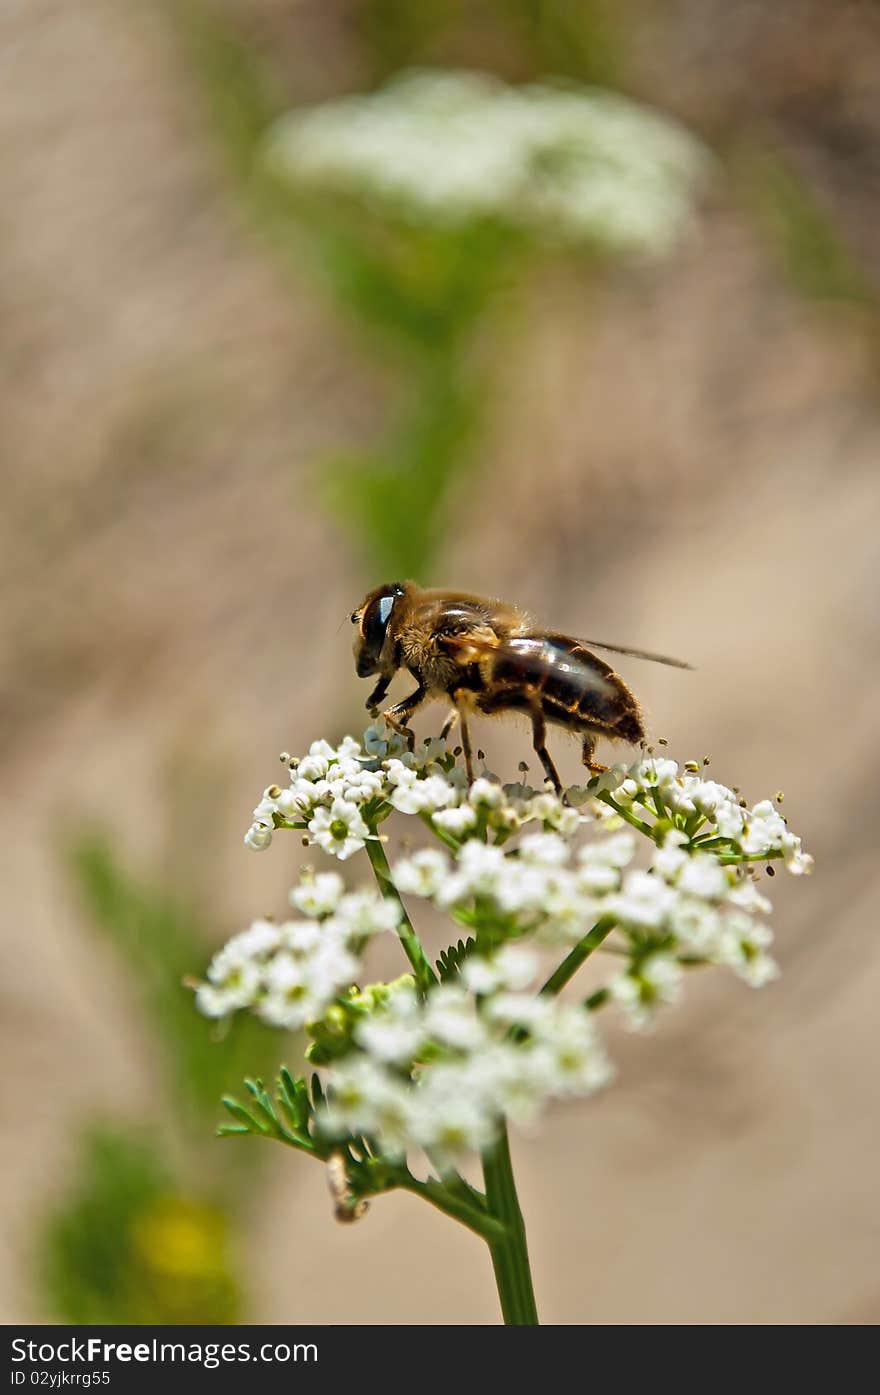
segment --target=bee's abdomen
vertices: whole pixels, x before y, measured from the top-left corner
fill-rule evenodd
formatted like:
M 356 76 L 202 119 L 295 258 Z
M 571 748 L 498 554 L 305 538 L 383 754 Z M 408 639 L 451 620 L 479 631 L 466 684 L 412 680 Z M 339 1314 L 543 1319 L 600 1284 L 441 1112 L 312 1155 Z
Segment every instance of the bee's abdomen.
M 526 635 L 511 638 L 497 654 L 493 661 L 491 708 L 497 710 L 504 706 L 528 707 L 538 701 L 546 719 L 571 727 L 599 727 L 628 741 L 638 742 L 644 734 L 638 706 L 631 692 L 611 667 L 574 640 L 562 635 Z

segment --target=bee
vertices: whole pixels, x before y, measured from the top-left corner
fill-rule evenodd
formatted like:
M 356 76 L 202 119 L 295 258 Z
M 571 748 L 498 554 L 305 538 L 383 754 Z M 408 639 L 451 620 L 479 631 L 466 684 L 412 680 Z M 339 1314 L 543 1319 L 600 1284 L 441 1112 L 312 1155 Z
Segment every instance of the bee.
M 591 652 L 588 645 L 681 668 L 692 667 L 679 660 L 591 640 L 580 641 L 560 633 L 532 628 L 525 614 L 510 604 L 452 591 L 422 589 L 412 580 L 381 585 L 369 593 L 349 618 L 359 628 L 353 646 L 358 677 L 379 676 L 365 706 L 375 716 L 398 669 L 407 669 L 416 681 L 415 691 L 383 711 L 384 720 L 414 748 L 415 736 L 408 722 L 425 699 L 445 698 L 451 706 L 440 735 L 444 740 L 459 720 L 468 780 L 474 781 L 473 756 L 468 720 L 471 713 L 493 716 L 517 711 L 531 720 L 534 748 L 555 791 L 561 794 L 561 781 L 546 745 L 546 725 L 556 724 L 581 737 L 583 763 L 593 775 L 608 768 L 593 761 L 599 736 L 637 744 L 646 738 L 643 716 L 636 697 L 611 666 Z

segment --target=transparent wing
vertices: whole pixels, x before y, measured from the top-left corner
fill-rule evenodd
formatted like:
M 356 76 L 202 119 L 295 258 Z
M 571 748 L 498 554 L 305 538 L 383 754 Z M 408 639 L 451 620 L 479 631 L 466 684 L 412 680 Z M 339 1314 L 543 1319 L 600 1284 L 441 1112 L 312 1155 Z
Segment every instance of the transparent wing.
M 581 643 L 586 646 L 593 646 L 611 652 L 684 670 L 694 671 L 694 665 L 676 658 L 634 648 L 617 645 L 591 639 L 581 639 Z
M 619 696 L 621 684 L 607 664 L 581 647 L 580 641 L 569 640 L 561 636 L 519 635 L 503 641 L 496 636 L 470 633 L 443 637 L 443 646 L 463 664 L 474 663 L 491 654 L 494 660 L 493 673 L 501 682 L 512 682 L 539 688 L 560 698 L 568 697 L 572 702 L 585 691 L 594 691 L 610 698 Z

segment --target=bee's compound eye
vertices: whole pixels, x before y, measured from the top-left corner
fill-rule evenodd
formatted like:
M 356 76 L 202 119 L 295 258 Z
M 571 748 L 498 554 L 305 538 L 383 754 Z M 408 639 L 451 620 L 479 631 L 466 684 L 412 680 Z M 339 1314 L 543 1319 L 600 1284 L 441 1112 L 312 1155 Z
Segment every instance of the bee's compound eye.
M 358 612 L 352 612 L 350 616 L 350 620 L 352 624 L 357 624 L 359 619 Z

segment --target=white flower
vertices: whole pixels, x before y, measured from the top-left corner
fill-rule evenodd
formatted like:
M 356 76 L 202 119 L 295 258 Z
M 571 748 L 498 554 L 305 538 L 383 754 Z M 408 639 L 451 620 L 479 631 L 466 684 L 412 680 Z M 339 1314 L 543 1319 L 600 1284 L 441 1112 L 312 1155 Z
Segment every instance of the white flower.
M 650 1024 L 651 1014 L 642 1000 L 642 988 L 637 978 L 629 973 L 617 975 L 608 985 L 608 991 L 611 998 L 623 1011 L 632 1030 L 642 1030 Z
M 387 932 L 396 932 L 403 915 L 401 906 L 394 898 L 382 896 L 372 889 L 348 893 L 341 899 L 334 919 L 347 935 L 354 937 L 365 937 Z
M 322 808 L 317 809 L 308 825 L 311 841 L 341 860 L 345 860 L 355 852 L 362 849 L 370 832 L 362 818 L 357 805 L 350 801 L 335 798 L 329 810 Z
M 481 777 L 474 780 L 470 787 L 468 795 L 469 802 L 473 807 L 490 809 L 499 807 L 503 801 L 504 792 L 500 783 Z
M 363 750 L 360 742 L 347 734 L 342 740 L 336 749 L 335 754 L 340 761 L 347 759 L 357 760 L 363 757 Z
M 754 881 L 743 879 L 735 884 L 728 892 L 726 898 L 727 902 L 748 913 L 761 913 L 768 914 L 772 909 L 771 903 L 758 889 Z
M 437 893 L 450 871 L 450 864 L 447 855 L 439 849 L 428 848 L 420 850 L 411 856 L 396 863 L 394 870 L 394 877 L 398 890 L 403 893 L 426 897 L 432 897 Z
M 626 876 L 621 891 L 608 897 L 608 910 L 622 923 L 635 929 L 657 929 L 662 926 L 667 915 L 677 903 L 678 895 L 675 889 L 669 886 L 660 878 L 641 871 L 630 871 Z
M 384 787 L 381 775 L 377 772 L 360 768 L 345 778 L 345 790 L 347 797 L 356 802 L 365 802 L 384 793 Z
M 264 850 L 272 843 L 273 829 L 265 825 L 254 822 L 244 836 L 244 844 L 254 850 Z
M 290 955 L 278 955 L 267 972 L 265 981 L 266 993 L 258 1005 L 258 1014 L 271 1025 L 295 1030 L 319 1012 L 324 1004 L 322 999 L 316 997 L 308 984 L 305 965 L 303 961 Z
M 414 993 L 410 991 L 398 990 L 392 994 L 384 1008 L 371 1014 L 359 1023 L 355 1031 L 355 1039 L 368 1055 L 384 1064 L 402 1064 L 410 1062 L 418 1052 L 425 1038 L 426 1026 Z
M 552 888 L 557 888 L 561 879 L 558 873 L 548 874 L 547 869 L 512 860 L 506 867 L 504 876 L 499 878 L 494 889 L 494 899 L 503 911 L 517 915 L 526 912 L 545 912 Z
M 326 778 L 330 767 L 330 755 L 315 752 L 305 757 L 299 762 L 296 773 L 299 780 L 314 782 Z
M 327 1108 L 318 1117 L 319 1128 L 332 1136 L 363 1132 L 379 1138 L 384 1152 L 393 1158 L 404 1155 L 412 1137 L 409 1122 L 411 1107 L 411 1089 L 380 1065 L 362 1054 L 344 1059 L 335 1066 L 330 1077 L 332 1091 Z
M 519 1046 L 509 1042 L 499 1042 L 491 1046 L 472 1059 L 468 1080 L 469 1086 L 480 1096 L 491 1102 L 493 1114 L 503 1115 L 520 1127 L 528 1127 L 534 1124 L 547 1098 L 546 1084 L 538 1061 L 529 1047 Z
M 728 964 L 745 982 L 754 987 L 762 987 L 779 976 L 779 969 L 772 957 L 766 952 L 774 938 L 769 927 L 758 922 L 738 910 L 726 917 L 719 939 L 715 956 L 718 962 Z
M 708 818 L 713 819 L 716 811 L 729 804 L 736 805 L 736 797 L 733 791 L 715 781 L 706 781 L 697 779 L 690 783 L 689 793 L 696 809 Z
M 600 865 L 621 868 L 627 865 L 635 855 L 635 839 L 631 833 L 625 831 L 610 836 L 606 836 L 582 847 L 578 853 L 578 861 L 582 867 Z
M 487 1000 L 485 1010 L 487 1017 L 497 1023 L 507 1026 L 515 1025 L 534 1030 L 552 1016 L 555 1004 L 552 999 L 524 993 L 499 992 Z
M 698 955 L 712 957 L 715 952 L 723 926 L 723 921 L 717 910 L 705 902 L 695 898 L 680 897 L 670 910 L 667 919 L 668 927 L 683 944 Z
M 575 884 L 578 890 L 589 896 L 601 896 L 618 889 L 620 884 L 620 872 L 618 868 L 604 863 L 592 863 L 588 861 L 581 866 L 576 875 Z
M 677 885 L 680 891 L 708 900 L 719 900 L 729 892 L 731 885 L 730 877 L 726 869 L 709 855 L 697 853 L 688 858 L 679 875 Z
M 401 903 L 372 889 L 347 892 L 337 873 L 305 873 L 289 899 L 306 920 L 256 921 L 215 955 L 197 994 L 198 1009 L 215 1018 L 245 1007 L 288 1031 L 306 1026 L 319 1044 L 328 1030 L 342 1053 L 323 1067 L 329 1105 L 318 1113 L 318 1127 L 337 1137 L 364 1132 L 386 1157 L 403 1159 L 409 1149 L 426 1148 L 440 1170 L 495 1139 L 501 1117 L 529 1125 L 549 1100 L 590 1093 L 609 1080 L 611 1070 L 591 1014 L 584 1007 L 536 992 L 541 962 L 537 950 L 577 944 L 598 922 L 615 923 L 604 949 L 627 954 L 624 971 L 611 977 L 606 992 L 635 1029 L 650 1026 L 659 1005 L 679 1000 L 685 961 L 727 965 L 748 984 L 759 987 L 776 977 L 767 901 L 737 860 L 777 856 L 797 875 L 813 863 L 771 800 L 747 808 L 731 788 L 700 778 L 698 765 L 651 757 L 614 772 L 604 786 L 624 809 L 632 807 L 649 832 L 650 872 L 633 866 L 636 836 L 607 804 L 595 798 L 601 779 L 574 793 L 574 808 L 562 804 L 555 794 L 485 776 L 468 787 L 464 770 L 436 742 L 413 754 L 378 729 L 363 742 L 316 743 L 292 771 L 290 790 L 266 789 L 246 841 L 259 848 L 270 841 L 278 814 L 291 823 L 307 822 L 311 841 L 344 859 L 374 836 L 361 812 L 367 799 L 391 805 L 462 845 L 424 847 L 397 861 L 391 877 L 397 890 L 450 910 L 473 941 L 455 974 L 447 962 L 445 981 L 414 984 L 414 977 L 360 992 L 362 950 L 371 935 L 400 931 Z M 592 822 L 590 838 L 573 840 Z M 473 942 L 495 948 L 477 953 Z
M 275 951 L 280 945 L 282 938 L 282 932 L 279 926 L 263 918 L 253 922 L 247 929 L 236 934 L 229 940 L 221 953 L 228 962 L 242 962 L 248 959 L 262 959 Z
M 417 779 L 410 784 L 397 783 L 390 798 L 392 805 L 401 812 L 409 814 L 416 814 L 424 812 L 433 812 L 455 802 L 457 798 L 457 792 L 441 775 Z
M 743 961 L 738 967 L 737 971 L 740 977 L 752 987 L 757 988 L 763 987 L 780 976 L 780 972 L 777 962 L 770 956 L 759 951 Z
M 550 813 L 543 816 L 544 822 L 554 829 L 564 837 L 573 837 L 583 825 L 592 821 L 592 815 L 572 807 L 565 806 L 557 799 L 554 808 Z
M 441 809 L 432 814 L 432 824 L 458 839 L 476 826 L 478 819 L 475 809 L 469 805 L 462 805 L 457 807 Z
M 633 772 L 633 776 L 643 788 L 664 790 L 672 786 L 678 777 L 678 764 L 671 759 L 650 757 L 642 761 Z
M 633 775 L 628 775 L 614 790 L 613 797 L 616 803 L 625 808 L 632 804 L 642 790 Z
M 569 860 L 569 848 L 560 836 L 554 833 L 532 833 L 522 838 L 519 847 L 519 855 L 524 862 L 538 866 L 552 868 L 563 867 Z
M 615 793 L 629 777 L 628 768 L 621 763 L 612 767 L 593 778 L 590 783 L 590 790 L 594 795 L 602 792 Z
M 222 1018 L 239 1009 L 251 1006 L 256 998 L 261 983 L 261 970 L 255 962 L 240 956 L 224 957 L 222 952 L 215 958 L 208 970 L 209 983 L 199 985 L 196 991 L 196 1003 L 200 1012 L 209 1017 Z
M 670 830 L 661 848 L 657 850 L 653 858 L 652 867 L 667 881 L 674 884 L 688 861 L 688 853 L 684 850 L 688 840 L 685 835 Z
M 683 974 L 681 967 L 673 957 L 667 954 L 657 953 L 642 961 L 637 972 L 633 970 L 618 976 L 609 983 L 608 990 L 611 997 L 624 1010 L 630 1027 L 634 1030 L 644 1030 L 652 1025 L 654 1009 L 659 1002 L 674 1003 L 680 1000 Z
M 276 799 L 269 794 L 267 790 L 253 812 L 254 822 L 259 825 L 263 825 L 271 829 L 274 825 L 274 816 L 279 810 Z M 277 787 L 269 787 L 275 788 L 277 793 Z
M 291 950 L 278 953 L 264 971 L 265 995 L 257 1006 L 258 1015 L 273 1025 L 290 1029 L 298 1028 L 319 1015 L 339 991 L 350 984 L 358 969 L 358 961 L 346 948 L 341 937 L 328 932 L 329 923 L 320 929 L 313 921 L 303 925 L 305 943 L 301 940 L 297 943 L 295 931 L 289 934 Z
M 718 807 L 713 814 L 713 820 L 721 836 L 733 840 L 737 840 L 741 837 L 744 825 L 744 818 L 743 811 L 736 802 L 729 802 Z
M 471 840 L 463 845 L 457 856 L 456 870 L 438 890 L 437 901 L 442 906 L 451 905 L 472 895 L 492 895 L 501 879 L 509 869 L 502 848 Z
M 311 743 L 308 753 L 309 757 L 317 757 L 322 758 L 327 761 L 333 760 L 337 753 L 334 747 L 324 739 L 317 739 Z
M 535 1026 L 535 1059 L 550 1093 L 562 1097 L 573 1094 L 588 1094 L 604 1086 L 612 1077 L 613 1071 L 592 1021 L 584 1009 L 557 1001 L 553 1012 Z
M 344 891 L 343 879 L 336 872 L 325 872 L 303 878 L 299 884 L 291 890 L 289 896 L 290 904 L 307 916 L 319 918 L 329 915 L 335 910 Z
M 319 799 L 318 791 L 314 785 L 305 780 L 294 780 L 290 787 L 281 791 L 277 797 L 276 804 L 279 812 L 284 818 L 294 822 L 301 822 L 305 813 L 309 813 Z
M 813 856 L 803 852 L 801 839 L 786 832 L 780 837 L 780 848 L 783 854 L 787 870 L 794 875 L 811 874 L 814 864 Z
M 424 1015 L 425 1029 L 430 1037 L 452 1048 L 467 1051 L 479 1050 L 487 1040 L 485 1028 L 477 1015 L 474 997 L 456 985 L 441 985 L 433 990 L 426 1002 Z
M 497 1131 L 498 1119 L 489 1102 L 478 1088 L 474 1088 L 470 1062 L 462 1063 L 441 1063 L 425 1070 L 411 1098 L 408 1121 L 410 1140 L 414 1144 L 428 1150 L 439 1165 L 451 1165 L 465 1153 L 482 1150 L 492 1142 Z
M 471 954 L 462 964 L 461 977 L 470 991 L 479 995 L 493 994 L 501 990 L 517 993 L 528 987 L 537 975 L 539 961 L 536 953 L 526 945 L 513 943 L 505 945 L 490 959 Z
M 483 73 L 434 70 L 399 74 L 389 86 L 365 96 L 351 96 L 287 116 L 274 130 L 269 152 L 275 167 L 301 183 L 370 200 L 397 217 L 453 229 L 472 220 L 490 218 L 518 226 L 549 242 L 586 242 L 623 250 L 656 253 L 666 251 L 687 224 L 694 191 L 708 167 L 708 159 L 696 142 L 671 120 L 618 96 L 592 89 L 535 85 L 510 88 Z
M 329 922 L 320 923 L 311 919 L 304 921 L 286 921 L 280 928 L 284 946 L 297 958 L 304 958 L 314 953 L 323 942 L 326 936 L 334 932 Z
M 419 772 L 414 768 L 407 765 L 401 760 L 395 758 L 384 762 L 388 783 L 394 788 L 408 789 L 415 785 L 419 778 Z

